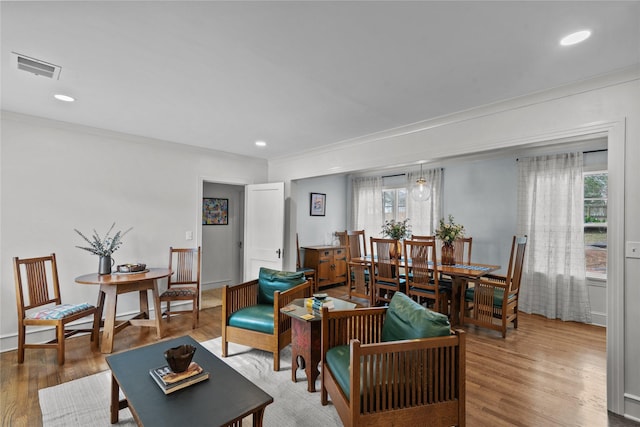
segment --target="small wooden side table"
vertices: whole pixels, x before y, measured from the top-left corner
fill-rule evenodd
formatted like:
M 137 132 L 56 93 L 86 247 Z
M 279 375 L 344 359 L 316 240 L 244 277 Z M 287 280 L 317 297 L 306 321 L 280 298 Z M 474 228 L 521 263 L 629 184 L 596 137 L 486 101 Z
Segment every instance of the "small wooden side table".
M 302 298 L 293 300 L 290 304 L 280 310 L 292 318 L 292 381 L 297 383 L 296 373 L 299 368 L 304 368 L 306 374 L 309 392 L 316 392 L 315 383 L 320 373 L 318 366 L 321 360 L 321 312 L 314 310 L 309 306 L 305 302 L 313 298 Z M 351 309 L 356 308 L 357 304 L 345 301 L 335 298 L 328 297 L 325 301 L 333 303 L 333 309 Z M 302 366 L 299 365 L 299 360 L 302 360 Z

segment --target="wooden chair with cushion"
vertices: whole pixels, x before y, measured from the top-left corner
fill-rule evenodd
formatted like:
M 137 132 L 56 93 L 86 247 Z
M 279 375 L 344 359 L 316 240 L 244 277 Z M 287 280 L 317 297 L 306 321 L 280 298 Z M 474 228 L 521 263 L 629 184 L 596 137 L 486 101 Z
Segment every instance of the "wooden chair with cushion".
M 172 271 L 172 275 L 168 279 L 168 285 L 167 290 L 160 295 L 160 301 L 166 303 L 166 308 L 162 314 L 169 322 L 172 315 L 191 314 L 193 318 L 192 325 L 192 329 L 197 328 L 199 316 L 200 278 L 201 254 L 201 248 L 176 248 L 170 247 L 169 267 Z M 171 303 L 177 301 L 192 301 L 192 309 L 186 310 L 171 309 Z
M 65 363 L 65 339 L 79 332 L 91 332 L 91 342 L 97 347 L 100 322 L 95 316 L 96 308 L 86 303 L 76 304 L 63 304 L 61 299 L 56 258 L 53 253 L 48 256 L 27 259 L 13 258 L 13 262 L 18 314 L 18 363 L 24 363 L 25 348 L 57 348 L 57 358 L 59 366 Z M 56 338 L 48 343 L 34 344 L 26 344 L 26 326 L 37 326 L 41 327 L 54 326 L 56 330 Z M 91 329 L 73 329 L 67 328 L 67 324 L 87 316 L 93 316 Z
M 397 252 L 398 240 L 394 239 L 388 239 L 370 238 L 372 260 L 371 267 L 373 299 L 374 305 L 379 305 L 388 303 L 395 292 L 405 291 L 406 287 L 406 282 L 405 278 L 401 277 L 399 257 L 390 255 Z
M 410 271 L 406 278 L 407 295 L 420 303 L 423 299 L 433 303 L 434 310 L 444 314 L 448 313 L 449 292 L 440 286 L 436 254 L 436 245 L 434 240 L 429 241 L 423 240 L 404 240 L 405 266 L 405 271 Z
M 502 332 L 502 338 L 506 338 L 508 324 L 512 322 L 517 329 L 518 299 L 527 239 L 527 235 L 519 237 L 513 236 L 511 252 L 508 268 L 506 275 L 486 275 L 476 281 L 475 285 L 461 294 L 462 313 L 461 324 L 470 323 Z
M 291 317 L 279 311 L 295 299 L 309 297 L 311 292 L 310 282 L 306 281 L 302 272 L 285 272 L 264 268 L 260 268 L 259 279 L 232 286 L 224 286 L 222 294 L 222 356 L 226 357 L 228 353 L 228 341 L 272 352 L 274 357 L 274 370 L 279 372 L 280 362 L 280 350 L 291 343 Z
M 296 272 L 302 272 L 307 280 L 310 282 L 312 291 L 314 293 L 318 291 L 316 287 L 316 283 L 315 276 L 316 278 L 316 273 L 315 269 L 309 267 L 305 267 L 301 265 L 300 247 L 299 246 L 298 234 L 296 232 L 297 259 L 296 264 Z
M 436 236 L 432 235 L 418 235 L 412 234 L 411 236 L 411 240 L 430 241 L 434 241 L 436 240 Z
M 408 426 L 417 425 L 442 426 L 465 426 L 465 333 L 461 330 L 451 331 L 447 317 L 422 307 L 402 293 L 396 292 L 388 307 L 378 307 L 330 311 L 323 307 L 322 320 L 322 375 L 321 404 L 327 405 L 330 398 L 345 426 Z

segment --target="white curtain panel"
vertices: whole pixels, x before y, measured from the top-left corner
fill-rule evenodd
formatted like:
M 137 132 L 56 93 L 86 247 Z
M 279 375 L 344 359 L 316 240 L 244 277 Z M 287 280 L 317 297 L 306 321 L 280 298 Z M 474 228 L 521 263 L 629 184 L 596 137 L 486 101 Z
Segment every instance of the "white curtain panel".
M 585 276 L 584 228 L 583 223 L 583 153 L 562 154 L 520 159 L 518 163 L 519 174 L 518 191 L 518 232 L 528 236 L 524 270 L 521 285 L 519 309 L 525 312 L 540 314 L 552 319 L 558 318 L 566 321 L 591 322 L 590 306 Z
M 364 229 L 366 237 L 379 237 L 384 220 L 382 208 L 382 177 L 372 176 L 374 177 L 354 177 L 352 180 L 352 215 L 351 222 L 354 230 L 359 230 Z M 366 242 L 367 246 L 370 243 Z
M 425 201 L 416 201 L 411 196 L 411 190 L 415 185 L 417 179 L 421 176 L 420 172 L 411 172 L 406 175 L 407 179 L 407 188 L 409 191 L 407 201 L 407 217 L 410 218 L 410 223 L 412 227 L 412 234 L 419 235 L 434 235 L 440 219 L 443 215 L 442 196 L 442 178 L 443 172 L 441 168 L 422 171 L 422 175 L 427 181 L 426 185 L 430 187 L 430 198 Z

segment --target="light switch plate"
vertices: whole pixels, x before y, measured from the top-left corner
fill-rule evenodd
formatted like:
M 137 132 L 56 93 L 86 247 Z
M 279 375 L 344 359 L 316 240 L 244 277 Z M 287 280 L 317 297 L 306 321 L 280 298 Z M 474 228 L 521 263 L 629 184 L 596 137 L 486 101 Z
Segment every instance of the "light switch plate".
M 640 242 L 636 242 L 628 241 L 626 243 L 626 252 L 625 256 L 628 258 L 640 258 Z
M 193 240 L 193 232 L 191 231 L 186 231 L 185 234 L 185 239 L 188 240 Z

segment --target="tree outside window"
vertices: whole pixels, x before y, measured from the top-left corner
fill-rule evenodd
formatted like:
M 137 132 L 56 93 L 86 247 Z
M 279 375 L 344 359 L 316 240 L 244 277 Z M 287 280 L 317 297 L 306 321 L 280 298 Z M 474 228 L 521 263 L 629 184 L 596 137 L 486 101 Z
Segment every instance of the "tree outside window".
M 607 205 L 608 183 L 608 174 L 604 171 L 584 173 L 584 231 L 585 247 L 586 269 L 587 277 L 606 278 L 607 270 Z

